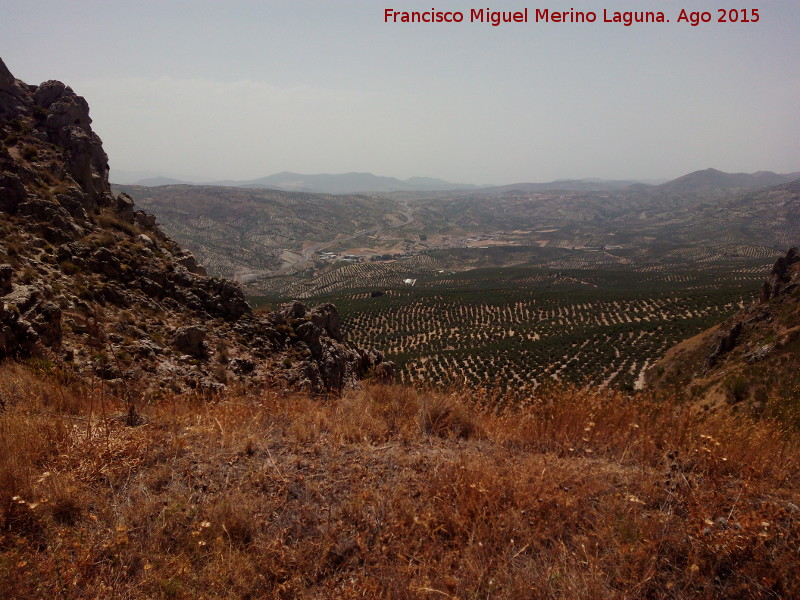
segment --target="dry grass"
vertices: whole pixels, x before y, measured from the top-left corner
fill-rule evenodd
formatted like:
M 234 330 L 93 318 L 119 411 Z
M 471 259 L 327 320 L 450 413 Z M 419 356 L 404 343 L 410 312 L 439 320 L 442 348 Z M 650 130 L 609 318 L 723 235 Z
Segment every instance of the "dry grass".
M 498 400 L 483 392 L 436 394 L 404 387 L 371 387 L 326 401 L 268 391 L 256 397 L 233 393 L 212 403 L 179 396 L 139 409 L 146 422 L 137 428 L 124 426 L 125 404 L 108 397 L 101 388 L 85 388 L 6 363 L 0 371 L 0 593 L 3 598 L 711 598 L 791 598 L 800 596 L 800 522 L 797 436 L 770 422 L 755 422 L 607 392 L 551 389 L 518 412 L 489 410 Z

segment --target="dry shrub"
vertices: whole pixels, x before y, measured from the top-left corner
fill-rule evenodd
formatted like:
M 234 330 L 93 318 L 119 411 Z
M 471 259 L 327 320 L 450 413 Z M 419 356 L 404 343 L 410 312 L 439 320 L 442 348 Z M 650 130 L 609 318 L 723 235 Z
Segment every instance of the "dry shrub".
M 424 434 L 445 437 L 451 436 L 466 439 L 472 437 L 478 429 L 475 417 L 468 408 L 451 396 L 440 395 L 431 393 L 421 400 L 419 410 L 419 427 Z
M 83 485 L 75 480 L 72 474 L 46 472 L 39 480 L 43 484 L 39 486 L 40 496 L 47 500 L 45 508 L 55 522 L 65 525 L 75 525 L 78 520 L 84 516 L 93 494 Z
M 365 442 L 378 442 L 388 440 L 390 433 L 390 429 L 379 407 L 374 404 L 373 399 L 369 394 L 363 391 L 356 391 L 344 396 L 335 406 L 333 430 L 339 439 L 346 443 Z
M 235 493 L 219 498 L 209 510 L 209 519 L 201 524 L 201 529 L 208 529 L 211 533 L 215 531 L 225 540 L 236 547 L 245 548 L 252 544 L 257 534 L 257 528 L 254 521 L 253 508 L 248 498 Z
M 291 424 L 288 432 L 293 439 L 300 443 L 305 443 L 314 442 L 320 439 L 324 431 L 327 429 L 328 421 L 325 416 L 317 410 L 311 410 L 306 413 L 300 414 Z
M 489 598 L 505 600 L 525 598 L 791 598 L 800 595 L 800 510 L 795 505 L 800 489 L 798 437 L 774 423 L 699 411 L 667 401 L 570 388 L 544 390 L 523 409 L 490 410 L 491 390 L 451 395 L 394 386 L 370 386 L 325 400 L 268 391 L 256 394 L 231 393 L 211 402 L 176 396 L 141 408 L 146 424 L 133 429 L 97 414 L 97 400 L 70 403 L 75 414 L 67 415 L 50 399 L 60 391 L 43 377 L 21 367 L 0 378 L 0 390 L 11 390 L 10 377 L 32 394 L 0 411 L 0 489 L 5 513 L 0 539 L 0 597 L 125 598 Z M 108 397 L 108 414 L 125 407 Z
M 26 501 L 35 502 L 34 493 L 36 481 L 46 469 L 44 465 L 64 446 L 71 435 L 71 426 L 61 414 L 50 415 L 46 408 L 59 394 L 57 387 L 37 379 L 32 372 L 17 365 L 6 364 L 0 367 L 0 393 L 6 400 L 0 414 L 0 509 L 0 515 L 5 521 L 18 517 L 20 504 L 13 502 L 11 498 L 17 496 Z

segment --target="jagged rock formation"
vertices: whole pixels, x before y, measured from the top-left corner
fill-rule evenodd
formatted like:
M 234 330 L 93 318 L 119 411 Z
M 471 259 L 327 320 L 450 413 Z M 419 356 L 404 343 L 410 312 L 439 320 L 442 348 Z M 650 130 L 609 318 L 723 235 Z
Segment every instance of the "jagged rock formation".
M 237 283 L 208 276 L 192 255 L 158 229 L 154 217 L 136 209 L 130 197 L 110 193 L 108 160 L 99 137 L 92 131 L 88 103 L 67 86 L 54 80 L 33 87 L 14 78 L 0 59 L 0 336 L 0 359 L 36 356 L 81 374 L 91 372 L 105 380 L 149 390 L 215 389 L 231 383 L 292 385 L 318 392 L 339 391 L 372 371 L 389 378 L 392 369 L 379 352 L 353 348 L 341 338 L 338 314 L 331 304 L 312 309 L 296 302 L 274 313 L 253 313 Z
M 797 408 L 795 404 L 800 398 L 800 371 L 796 368 L 800 357 L 800 259 L 797 248 L 791 248 L 784 257 L 778 259 L 763 285 L 759 300 L 744 310 L 717 326 L 676 346 L 650 369 L 647 377 L 649 386 L 681 389 L 698 398 L 707 406 L 723 403 L 746 406 L 758 413 L 767 412 L 787 414 Z

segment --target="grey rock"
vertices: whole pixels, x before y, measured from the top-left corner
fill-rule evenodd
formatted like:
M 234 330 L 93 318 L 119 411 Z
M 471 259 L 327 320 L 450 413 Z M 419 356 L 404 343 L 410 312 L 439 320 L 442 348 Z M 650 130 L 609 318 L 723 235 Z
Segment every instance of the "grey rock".
M 394 380 L 396 371 L 396 365 L 390 361 L 387 361 L 376 364 L 373 370 L 373 373 L 376 380 L 382 383 L 389 383 Z
M 152 249 L 156 249 L 157 245 L 151 237 L 144 233 L 138 235 L 136 239 L 146 247 Z
M 152 340 L 150 339 L 143 339 L 136 342 L 133 346 L 134 351 L 137 355 L 145 357 L 155 357 L 163 352 L 163 348 Z
M 60 344 L 62 337 L 62 312 L 59 306 L 51 302 L 46 302 L 37 308 L 37 314 L 32 318 L 31 325 L 38 334 L 40 342 L 48 346 L 54 347 Z
M 744 355 L 744 359 L 749 365 L 762 360 L 768 356 L 773 352 L 775 348 L 774 344 L 766 344 L 758 347 L 750 352 Z
M 179 351 L 186 354 L 197 357 L 202 357 L 206 355 L 206 347 L 205 340 L 207 331 L 204 328 L 196 326 L 185 326 L 176 330 L 172 338 L 172 345 Z
M 248 374 L 252 373 L 255 369 L 256 365 L 254 361 L 244 358 L 236 358 L 231 361 L 231 365 L 234 372 L 240 374 Z
M 333 304 L 327 303 L 318 306 L 313 309 L 310 314 L 310 318 L 312 323 L 326 332 L 328 336 L 337 341 L 342 341 L 343 339 L 341 332 L 341 322 L 340 317 L 336 308 Z
M 116 214 L 122 221 L 130 224 L 134 224 L 134 202 L 128 195 L 123 193 L 118 195 L 115 200 L 114 210 Z
M 24 201 L 26 194 L 24 186 L 20 178 L 15 174 L 8 172 L 0 172 L 0 212 L 8 213 L 13 215 L 17 213 L 19 205 Z
M 13 273 L 13 267 L 9 264 L 0 264 L 0 295 L 4 295 L 9 293 L 12 289 L 12 285 L 11 281 Z
M 156 226 L 156 217 L 153 215 L 140 210 L 134 211 L 134 223 L 140 227 L 147 230 L 153 230 Z
M 11 292 L 7 294 L 3 297 L 3 301 L 7 304 L 15 305 L 19 311 L 23 313 L 29 310 L 38 300 L 40 296 L 40 290 L 37 286 L 31 285 L 14 285 Z
M 102 247 L 96 250 L 93 254 L 89 264 L 93 271 L 113 277 L 118 275 L 121 269 L 121 263 L 114 253 L 112 253 L 108 248 Z
M 705 364 L 706 369 L 709 369 L 718 363 L 719 359 L 725 354 L 731 351 L 735 346 L 739 335 L 742 329 L 742 322 L 737 322 L 722 333 L 718 334 L 707 354 Z

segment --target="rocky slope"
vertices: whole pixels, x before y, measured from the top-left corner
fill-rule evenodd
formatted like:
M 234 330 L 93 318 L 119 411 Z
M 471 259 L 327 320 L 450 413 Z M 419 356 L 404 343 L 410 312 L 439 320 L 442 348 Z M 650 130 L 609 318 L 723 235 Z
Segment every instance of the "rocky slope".
M 800 373 L 796 367 L 800 358 L 800 257 L 797 248 L 792 248 L 776 262 L 763 286 L 759 301 L 717 326 L 676 346 L 651 368 L 647 377 L 649 386 L 684 389 L 707 406 L 726 403 L 744 407 L 757 413 L 778 414 L 795 420 L 800 396 Z
M 214 390 L 233 383 L 252 384 L 269 383 L 321 392 L 341 390 L 371 372 L 388 379 L 393 371 L 380 352 L 352 347 L 342 339 L 337 311 L 331 304 L 312 309 L 296 302 L 272 313 L 253 313 L 237 283 L 207 276 L 195 258 L 157 228 L 154 216 L 137 210 L 129 196 L 111 194 L 108 160 L 99 137 L 92 131 L 88 103 L 60 81 L 48 81 L 33 87 L 14 78 L 0 59 L 0 285 L 0 358 L 33 358 L 71 373 L 95 376 L 131 393 L 133 389 L 152 395 L 172 389 Z

